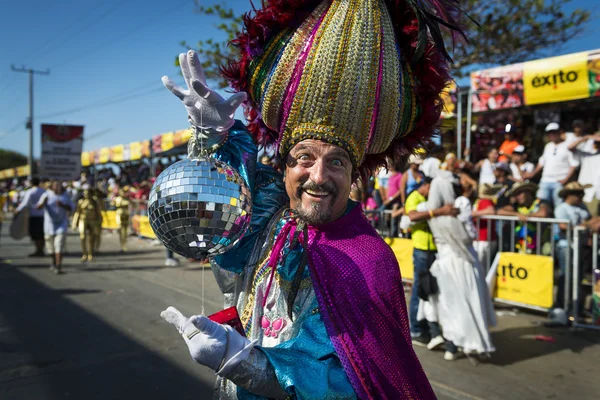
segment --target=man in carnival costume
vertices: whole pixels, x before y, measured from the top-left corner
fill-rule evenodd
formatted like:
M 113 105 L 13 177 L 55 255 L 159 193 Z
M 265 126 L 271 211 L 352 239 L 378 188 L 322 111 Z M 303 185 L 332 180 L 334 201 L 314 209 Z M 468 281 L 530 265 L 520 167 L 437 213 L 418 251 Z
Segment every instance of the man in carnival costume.
M 439 95 L 449 79 L 439 24 L 454 28 L 455 0 L 274 0 L 265 3 L 262 9 L 244 17 L 245 29 L 233 42 L 241 51 L 241 59 L 222 69 L 237 93 L 225 100 L 208 88 L 195 52 L 179 55 L 187 90 L 163 77 L 164 84 L 182 100 L 203 147 L 218 149 L 215 156 L 238 170 L 252 189 L 252 224 L 241 241 L 230 251 L 212 259 L 212 267 L 228 306 L 237 305 L 246 338 L 229 326 L 219 324 L 202 315 L 187 318 L 172 306 L 160 314 L 181 333 L 195 361 L 217 371 L 216 398 L 432 399 L 436 398 L 413 350 L 399 268 L 395 256 L 365 218 L 360 205 L 348 199 L 352 183 L 359 177 L 369 177 L 389 158 L 396 161 L 429 139 L 442 109 Z M 257 145 L 275 145 L 285 164 L 283 178 L 270 167 L 256 163 Z M 248 126 L 231 119 L 239 104 L 243 103 Z

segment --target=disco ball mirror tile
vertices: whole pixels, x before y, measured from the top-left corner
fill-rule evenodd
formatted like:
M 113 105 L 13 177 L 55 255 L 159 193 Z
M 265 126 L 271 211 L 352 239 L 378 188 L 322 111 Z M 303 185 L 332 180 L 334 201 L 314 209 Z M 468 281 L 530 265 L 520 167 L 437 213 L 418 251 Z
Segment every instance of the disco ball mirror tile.
M 251 195 L 246 183 L 238 173 L 228 165 L 211 157 L 200 157 L 193 159 L 185 159 L 173 164 L 163 171 L 156 180 L 150 192 L 148 207 L 150 224 L 157 237 L 170 249 L 176 253 L 187 258 L 201 259 L 207 256 L 213 256 L 223 253 L 235 245 L 241 238 L 250 224 L 251 212 Z

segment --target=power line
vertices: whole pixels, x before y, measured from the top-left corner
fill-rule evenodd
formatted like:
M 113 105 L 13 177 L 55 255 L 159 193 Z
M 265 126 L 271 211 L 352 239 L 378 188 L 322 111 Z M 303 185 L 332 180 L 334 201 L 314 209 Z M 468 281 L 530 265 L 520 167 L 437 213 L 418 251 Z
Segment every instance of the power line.
M 163 12 L 153 17 L 142 23 L 138 26 L 103 44 L 94 48 L 90 49 L 86 49 L 85 53 L 74 59 L 68 58 L 63 62 L 51 66 L 52 69 L 61 67 L 65 65 L 69 65 L 86 58 L 90 55 L 119 41 L 149 26 L 153 23 L 161 19 L 177 10 L 182 6 L 191 1 L 189 0 L 183 0 L 174 7 L 167 12 Z
M 164 88 L 156 88 L 147 91 L 132 95 L 122 97 L 117 99 L 106 101 L 93 103 L 88 105 L 59 112 L 38 117 L 46 119 L 68 114 L 73 114 L 79 112 L 84 111 L 91 108 L 96 108 L 108 106 L 118 103 L 146 96 L 164 90 Z
M 23 127 L 24 128 L 27 122 L 27 120 L 25 119 L 7 131 L 3 133 L 0 135 L 0 139 L 1 139 L 9 135 L 17 130 L 18 130 L 19 127 Z

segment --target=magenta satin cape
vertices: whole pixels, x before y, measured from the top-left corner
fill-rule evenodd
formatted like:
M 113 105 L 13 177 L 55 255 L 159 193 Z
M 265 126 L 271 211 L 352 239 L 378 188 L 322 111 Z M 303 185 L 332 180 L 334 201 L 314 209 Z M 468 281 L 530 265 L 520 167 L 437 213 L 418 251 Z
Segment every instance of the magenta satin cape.
M 347 375 L 360 399 L 410 399 L 428 400 L 436 397 L 412 347 L 406 305 L 398 263 L 391 249 L 378 234 L 365 217 L 361 207 L 357 206 L 340 219 L 319 227 L 308 227 L 308 263 L 313 284 L 327 331 Z

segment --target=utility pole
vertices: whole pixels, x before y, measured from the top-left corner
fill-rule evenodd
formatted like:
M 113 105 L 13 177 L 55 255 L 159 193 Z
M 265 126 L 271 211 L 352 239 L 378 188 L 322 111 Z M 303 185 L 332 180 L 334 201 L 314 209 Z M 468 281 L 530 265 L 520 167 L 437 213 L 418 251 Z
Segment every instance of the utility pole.
M 40 71 L 24 68 L 26 67 L 17 68 L 12 65 L 11 66 L 12 71 L 16 72 L 29 73 L 29 118 L 26 127 L 29 128 L 29 146 L 28 163 L 30 170 L 30 174 L 29 178 L 34 177 L 33 149 L 34 111 L 34 85 L 33 74 L 45 75 L 49 75 L 51 70 L 47 69 L 46 71 Z

